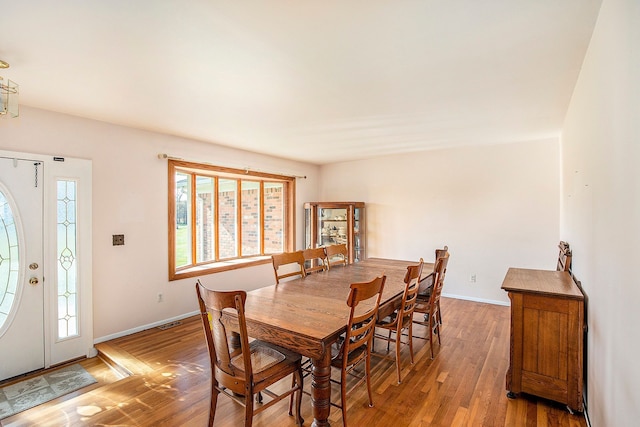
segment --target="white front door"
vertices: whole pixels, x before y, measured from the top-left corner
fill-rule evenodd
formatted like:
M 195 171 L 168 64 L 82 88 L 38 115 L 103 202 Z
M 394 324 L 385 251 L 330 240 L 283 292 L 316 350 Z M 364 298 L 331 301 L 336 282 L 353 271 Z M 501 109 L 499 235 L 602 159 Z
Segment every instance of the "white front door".
M 43 255 L 43 194 L 44 182 L 43 163 L 36 160 L 15 159 L 0 157 L 0 360 L 0 380 L 45 367 Z

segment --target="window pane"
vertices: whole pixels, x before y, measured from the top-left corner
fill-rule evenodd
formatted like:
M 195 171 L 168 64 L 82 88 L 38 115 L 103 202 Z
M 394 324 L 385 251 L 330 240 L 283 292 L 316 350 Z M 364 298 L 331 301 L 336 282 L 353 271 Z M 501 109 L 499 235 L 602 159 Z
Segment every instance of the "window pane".
M 284 250 L 284 243 L 283 239 L 284 233 L 284 218 L 285 214 L 284 193 L 284 183 L 264 183 L 264 203 L 265 227 L 264 232 L 265 250 L 265 254 L 283 252 Z
M 77 255 L 76 246 L 77 237 L 76 222 L 76 189 L 77 185 L 76 181 L 57 180 L 57 281 L 58 309 L 57 313 L 58 319 L 58 338 L 65 338 L 76 335 L 78 331 L 77 294 L 77 266 L 76 259 Z
M 196 207 L 196 257 L 198 263 L 215 260 L 215 235 L 214 231 L 215 225 L 215 215 L 214 208 L 215 204 L 214 179 L 210 177 L 197 176 L 196 181 L 196 192 L 197 196 Z
M 237 238 L 237 203 L 238 181 L 231 179 L 219 179 L 218 200 L 219 216 L 218 220 L 219 228 L 219 255 L 220 259 L 238 257 Z
M 242 181 L 242 205 L 241 209 L 242 219 L 242 238 L 241 247 L 243 256 L 260 255 L 260 248 L 261 236 L 260 227 L 260 183 L 253 181 Z
M 175 182 L 176 182 L 175 197 L 176 204 L 175 245 L 175 262 L 177 267 L 188 265 L 192 264 L 191 249 L 191 204 L 190 200 L 191 190 L 191 175 L 177 172 Z

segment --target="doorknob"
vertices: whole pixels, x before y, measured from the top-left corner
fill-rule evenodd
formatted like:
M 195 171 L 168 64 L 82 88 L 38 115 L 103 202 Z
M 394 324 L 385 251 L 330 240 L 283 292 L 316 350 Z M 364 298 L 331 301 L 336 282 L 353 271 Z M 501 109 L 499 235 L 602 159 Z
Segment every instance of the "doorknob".
M 29 279 L 29 283 L 34 286 L 38 284 L 39 282 L 38 278 L 36 277 L 32 277 Z

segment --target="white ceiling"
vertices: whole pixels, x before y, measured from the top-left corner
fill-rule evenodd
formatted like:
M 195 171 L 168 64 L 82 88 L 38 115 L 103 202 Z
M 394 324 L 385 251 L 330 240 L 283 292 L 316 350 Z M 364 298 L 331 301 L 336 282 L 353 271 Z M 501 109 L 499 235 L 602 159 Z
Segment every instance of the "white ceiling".
M 189 0 L 0 0 L 0 58 L 12 65 L 0 75 L 20 83 L 20 104 L 319 164 L 451 146 L 526 141 L 558 136 L 597 16 L 601 0 L 305 0 Z

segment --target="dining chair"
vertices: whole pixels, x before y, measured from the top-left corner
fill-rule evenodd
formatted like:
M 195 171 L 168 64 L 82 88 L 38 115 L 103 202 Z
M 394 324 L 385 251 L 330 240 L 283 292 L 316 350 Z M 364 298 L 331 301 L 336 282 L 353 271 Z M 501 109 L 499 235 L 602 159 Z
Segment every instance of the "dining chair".
M 380 335 L 375 335 L 374 339 L 378 337 L 387 341 L 387 352 L 389 352 L 391 342 L 395 342 L 395 358 L 398 384 L 401 384 L 401 365 L 400 354 L 402 341 L 402 331 L 406 329 L 408 333 L 407 343 L 409 347 L 411 365 L 414 363 L 412 333 L 413 317 L 418 289 L 418 283 L 423 267 L 423 259 L 421 258 L 418 265 L 411 265 L 407 267 L 407 272 L 404 279 L 405 286 L 400 307 L 393 313 L 383 319 L 377 321 L 376 327 L 388 330 L 388 336 Z M 390 337 L 395 331 L 395 338 Z
M 304 421 L 300 416 L 303 382 L 300 355 L 268 343 L 254 339 L 249 343 L 244 311 L 246 291 L 213 291 L 206 288 L 198 281 L 196 285 L 196 291 L 209 354 L 212 374 L 209 426 L 213 426 L 218 396 L 221 392 L 245 407 L 245 427 L 251 427 L 254 416 L 270 407 L 286 397 L 296 395 L 295 422 L 300 427 Z M 289 376 L 293 376 L 292 387 L 277 395 L 266 388 Z M 254 396 L 259 395 L 262 402 L 262 393 L 270 397 L 269 401 L 254 408 Z M 239 335 L 239 348 L 232 348 L 231 341 Z M 231 311 L 234 317 L 228 317 Z M 223 320 L 223 309 L 225 313 Z
M 557 264 L 557 271 L 571 271 L 572 254 L 568 242 L 560 241 L 558 246 L 559 248 L 559 254 Z
M 276 279 L 276 284 L 279 284 L 281 279 L 287 278 L 300 277 L 304 278 L 306 276 L 305 267 L 305 260 L 303 255 L 303 251 L 290 252 L 286 252 L 279 254 L 272 254 L 272 263 Z
M 334 244 L 326 247 L 327 258 L 328 264 L 329 269 L 335 266 L 341 265 L 346 266 L 348 263 L 348 252 L 346 244 Z
M 347 389 L 347 375 L 352 375 L 358 378 L 357 382 L 353 385 L 349 392 L 366 380 L 370 407 L 373 407 L 373 400 L 371 386 L 370 364 L 373 339 L 378 310 L 386 278 L 384 274 L 368 282 L 350 284 L 350 292 L 346 301 L 350 311 L 345 336 L 336 354 L 332 357 L 331 366 L 340 370 L 341 405 L 333 405 L 342 408 L 343 426 L 347 427 L 346 401 Z M 359 375 L 353 371 L 363 362 L 365 363 L 365 370 L 363 375 Z M 367 308 L 355 310 L 361 302 Z
M 308 274 L 319 271 L 324 271 L 328 270 L 327 257 L 326 251 L 324 247 L 319 247 L 317 248 L 311 248 L 303 250 L 303 256 L 305 260 L 305 273 Z
M 420 278 L 419 283 L 419 289 L 418 293 L 417 300 L 423 304 L 427 304 L 430 297 L 433 286 L 437 259 L 444 256 L 446 254 L 448 254 L 448 246 L 445 245 L 443 249 L 435 249 L 435 253 L 434 270 L 430 272 L 425 276 Z M 442 324 L 442 314 L 440 306 L 438 311 L 440 318 L 439 320 Z M 425 319 L 426 321 L 426 314 Z
M 427 326 L 429 332 L 429 337 L 431 356 L 432 360 L 434 356 L 433 347 L 433 334 L 437 335 L 439 343 L 441 345 L 440 330 L 442 323 L 440 313 L 440 298 L 444 282 L 449 256 L 448 252 L 444 256 L 437 258 L 436 263 L 434 281 L 429 299 L 427 303 L 417 300 L 414 311 L 417 313 L 425 313 L 424 320 L 420 321 L 413 320 L 412 322 Z

